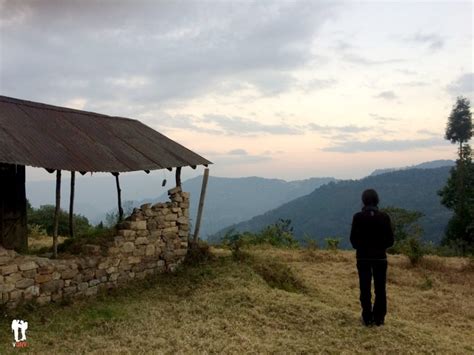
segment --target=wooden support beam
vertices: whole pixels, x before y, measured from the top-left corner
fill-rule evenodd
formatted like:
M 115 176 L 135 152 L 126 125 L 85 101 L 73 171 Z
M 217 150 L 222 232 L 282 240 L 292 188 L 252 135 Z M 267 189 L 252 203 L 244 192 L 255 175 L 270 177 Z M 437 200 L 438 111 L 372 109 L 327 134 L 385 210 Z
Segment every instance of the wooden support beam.
M 54 258 L 57 258 L 58 234 L 59 221 L 61 190 L 61 170 L 57 170 L 56 173 L 56 201 L 54 218 L 53 239 L 53 254 Z
M 176 170 L 176 186 L 179 187 L 181 186 L 181 167 L 177 167 Z
M 118 196 L 118 205 L 119 221 L 120 223 L 123 219 L 123 211 L 121 197 L 121 191 L 119 179 L 119 174 L 118 172 L 116 173 L 111 173 L 115 176 L 117 192 Z
M 75 171 L 71 171 L 70 192 L 69 214 L 69 236 L 73 238 L 75 235 L 74 214 L 74 205 L 75 185 Z
M 204 205 L 205 195 L 206 193 L 209 174 L 209 168 L 205 168 L 203 178 L 201 191 L 199 203 L 198 207 L 198 211 L 196 220 L 196 224 L 193 239 L 193 245 L 196 246 L 198 241 L 199 234 L 202 215 Z

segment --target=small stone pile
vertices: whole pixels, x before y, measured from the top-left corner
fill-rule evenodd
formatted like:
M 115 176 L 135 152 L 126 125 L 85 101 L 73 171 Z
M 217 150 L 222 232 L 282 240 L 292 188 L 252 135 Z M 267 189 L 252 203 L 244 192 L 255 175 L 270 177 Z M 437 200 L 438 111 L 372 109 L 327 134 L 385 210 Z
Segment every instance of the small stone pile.
M 172 272 L 183 261 L 188 249 L 189 223 L 189 193 L 182 192 L 180 186 L 168 191 L 170 198 L 169 202 L 143 205 L 133 211 L 132 215 L 118 226 L 117 234 L 109 244 L 105 253 L 101 253 L 101 246 L 90 244 L 83 246 L 85 256 L 54 260 L 46 258 L 18 254 L 11 250 L 6 250 L 0 246 L 0 303 L 13 308 L 23 301 L 35 301 L 42 304 L 63 299 L 95 295 L 99 290 L 112 288 L 133 279 L 142 279 L 149 275 L 168 271 Z

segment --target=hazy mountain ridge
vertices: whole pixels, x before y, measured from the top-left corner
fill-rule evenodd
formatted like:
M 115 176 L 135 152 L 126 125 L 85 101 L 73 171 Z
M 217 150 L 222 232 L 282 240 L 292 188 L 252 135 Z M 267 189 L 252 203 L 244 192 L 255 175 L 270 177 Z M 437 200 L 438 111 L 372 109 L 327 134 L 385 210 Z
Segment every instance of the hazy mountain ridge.
M 416 165 L 398 168 L 393 168 L 377 169 L 372 172 L 369 176 L 373 176 L 391 172 L 403 170 L 414 169 L 430 169 L 442 167 L 446 166 L 450 166 L 451 167 L 455 165 L 455 161 L 451 160 L 435 160 L 433 161 L 425 162 Z
M 324 185 L 307 195 L 294 200 L 254 218 L 228 227 L 211 237 L 211 241 L 217 241 L 226 232 L 232 229 L 239 231 L 257 231 L 281 218 L 286 219 L 291 219 L 296 237 L 301 240 L 306 234 L 322 243 L 324 238 L 336 236 L 342 238 L 341 243 L 342 247 L 349 247 L 348 237 L 353 214 L 361 208 L 360 196 L 363 189 L 374 188 L 379 192 L 381 200 L 381 206 L 393 206 L 420 211 L 425 215 L 420 222 L 425 230 L 424 239 L 439 242 L 443 235 L 444 230 L 451 215 L 450 211 L 440 204 L 440 200 L 437 192 L 445 184 L 450 172 L 450 166 L 430 169 L 413 169 L 403 170 L 371 176 L 358 180 L 346 180 Z
M 291 200 L 307 194 L 322 185 L 335 180 L 329 177 L 307 179 L 288 182 L 284 180 L 255 177 L 233 178 L 216 177 L 210 176 L 207 189 L 201 226 L 201 237 L 206 238 L 206 236 L 215 233 L 229 224 L 240 222 L 267 211 Z M 193 223 L 196 216 L 203 177 L 199 176 L 183 182 L 183 189 L 191 194 L 190 216 Z M 139 203 L 167 200 L 168 195 L 164 194 L 156 199 L 145 199 Z
M 307 194 L 323 184 L 335 180 L 334 178 L 312 178 L 303 180 L 289 181 L 256 177 L 231 178 L 215 177 L 211 175 L 209 179 L 201 228 L 201 237 L 212 234 L 230 224 L 240 222 L 265 212 L 293 199 Z M 106 213 L 117 209 L 117 197 L 114 177 L 99 177 L 89 181 L 87 176 L 79 176 L 76 182 L 75 205 L 75 212 L 86 216 L 91 222 L 96 223 L 105 219 Z M 138 206 L 144 203 L 168 200 L 167 191 L 172 184 L 162 187 L 160 176 L 147 175 L 143 174 L 125 174 L 120 178 L 123 201 L 132 200 L 134 206 Z M 34 181 L 26 183 L 27 197 L 35 208 L 45 204 L 54 204 L 55 188 L 55 181 Z M 202 175 L 183 181 L 183 189 L 191 193 L 191 202 L 190 213 L 191 223 L 195 219 L 202 181 Z M 69 203 L 69 178 L 64 178 L 62 184 L 61 207 L 67 210 Z M 151 198 L 133 198 L 137 196 L 147 196 Z

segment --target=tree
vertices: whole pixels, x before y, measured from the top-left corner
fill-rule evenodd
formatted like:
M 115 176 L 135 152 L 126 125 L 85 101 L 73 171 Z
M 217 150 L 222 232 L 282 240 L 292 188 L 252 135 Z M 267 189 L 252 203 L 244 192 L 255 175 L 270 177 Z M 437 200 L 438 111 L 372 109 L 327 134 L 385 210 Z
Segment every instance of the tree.
M 472 115 L 470 111 L 470 102 L 465 98 L 459 96 L 448 119 L 445 138 L 453 143 L 459 143 L 458 158 L 445 187 L 438 192 L 441 197 L 441 203 L 448 208 L 453 210 L 454 214 L 448 224 L 445 237 L 442 242 L 446 245 L 450 245 L 460 249 L 463 254 L 474 249 L 474 232 L 473 228 L 474 220 L 474 176 L 474 165 L 472 161 L 472 150 L 467 142 L 471 139 L 473 134 Z
M 34 208 L 33 209 L 29 203 L 27 204 L 28 224 L 31 225 L 38 225 L 45 229 L 47 233 L 51 235 L 53 233 L 54 225 L 54 214 L 55 206 L 51 205 L 41 205 L 38 209 Z M 86 217 L 74 214 L 74 222 L 76 226 L 76 231 L 78 235 L 86 234 L 92 227 Z M 59 217 L 59 226 L 58 231 L 59 235 L 66 236 L 68 235 L 69 227 L 69 214 L 63 210 L 60 210 Z

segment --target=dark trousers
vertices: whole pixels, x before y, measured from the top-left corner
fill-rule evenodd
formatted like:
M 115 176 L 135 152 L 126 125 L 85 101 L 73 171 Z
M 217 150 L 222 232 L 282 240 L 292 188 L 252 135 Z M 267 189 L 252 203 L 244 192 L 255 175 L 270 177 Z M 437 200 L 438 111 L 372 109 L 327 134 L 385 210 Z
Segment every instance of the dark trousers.
M 362 316 L 365 322 L 370 322 L 373 320 L 376 322 L 383 322 L 385 317 L 387 308 L 386 295 L 386 284 L 387 260 L 367 260 L 361 259 L 357 261 L 357 266 L 359 277 L 360 295 L 360 299 L 362 310 Z M 375 298 L 373 309 L 371 301 L 371 290 L 372 276 L 374 280 Z

